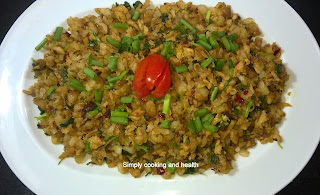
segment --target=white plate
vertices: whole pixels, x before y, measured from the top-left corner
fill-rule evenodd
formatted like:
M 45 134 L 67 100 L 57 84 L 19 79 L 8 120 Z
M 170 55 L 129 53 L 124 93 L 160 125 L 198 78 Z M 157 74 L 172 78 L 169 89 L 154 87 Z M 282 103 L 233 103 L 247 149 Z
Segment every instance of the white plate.
M 135 194 L 146 193 L 169 194 L 192 194 L 210 192 L 218 194 L 268 194 L 275 193 L 287 185 L 304 167 L 312 155 L 319 141 L 320 133 L 318 126 L 320 103 L 320 92 L 315 88 L 320 82 L 320 59 L 319 48 L 312 34 L 304 22 L 292 8 L 282 0 L 224 0 L 231 5 L 233 10 L 245 17 L 253 17 L 264 33 L 266 40 L 270 42 L 276 41 L 283 49 L 283 60 L 290 75 L 287 89 L 293 93 L 290 97 L 286 96 L 286 101 L 294 106 L 285 110 L 287 114 L 284 121 L 280 126 L 280 133 L 284 139 L 283 150 L 275 144 L 259 145 L 251 151 L 249 158 L 238 158 L 233 171 L 228 175 L 217 175 L 209 170 L 203 175 L 194 175 L 186 177 L 176 177 L 171 180 L 165 180 L 158 176 L 143 177 L 135 179 L 129 175 L 122 175 L 115 169 L 110 169 L 105 166 L 95 166 L 77 165 L 72 159 L 68 159 L 58 166 L 58 157 L 63 150 L 63 146 L 57 146 L 52 144 L 49 137 L 44 136 L 43 132 L 37 129 L 34 117 L 38 114 L 31 98 L 22 94 L 22 90 L 27 88 L 34 81 L 31 71 L 31 57 L 40 54 L 34 51 L 34 47 L 43 39 L 46 34 L 52 32 L 56 26 L 63 24 L 69 16 L 81 16 L 97 7 L 110 7 L 113 2 L 98 0 L 39 0 L 34 3 L 22 14 L 9 31 L 2 44 L 0 50 L 0 144 L 1 152 L 9 166 L 21 181 L 34 192 L 38 194 L 91 194 L 104 192 L 110 194 L 120 193 Z M 204 4 L 213 6 L 219 1 L 205 0 L 194 0 L 194 4 Z M 154 4 L 159 4 L 161 0 L 154 0 Z

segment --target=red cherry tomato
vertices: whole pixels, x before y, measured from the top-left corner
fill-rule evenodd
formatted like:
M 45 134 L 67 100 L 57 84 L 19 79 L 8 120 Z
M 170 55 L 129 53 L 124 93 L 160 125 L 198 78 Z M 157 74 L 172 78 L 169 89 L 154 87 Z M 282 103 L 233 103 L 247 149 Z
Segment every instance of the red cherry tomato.
M 171 76 L 170 67 L 168 61 L 162 56 L 158 54 L 151 54 L 142 60 L 138 66 L 134 75 L 133 86 L 137 96 L 142 98 L 148 95 L 152 92 L 153 97 L 157 98 L 162 97 L 169 91 L 171 83 Z

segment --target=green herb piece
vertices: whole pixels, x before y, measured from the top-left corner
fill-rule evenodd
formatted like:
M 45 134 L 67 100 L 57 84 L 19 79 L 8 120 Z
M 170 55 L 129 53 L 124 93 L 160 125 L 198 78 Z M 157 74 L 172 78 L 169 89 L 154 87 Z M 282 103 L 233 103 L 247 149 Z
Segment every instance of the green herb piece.
M 120 100 L 121 103 L 132 103 L 133 101 L 133 97 L 121 97 Z
M 221 37 L 223 38 L 221 39 L 224 45 L 226 50 L 229 51 L 231 51 L 231 46 L 229 40 L 224 36 L 225 37 Z
M 187 124 L 187 129 L 193 134 L 197 133 L 196 132 L 196 128 L 194 122 L 194 120 L 190 120 Z
M 139 11 L 135 11 L 132 17 L 132 20 L 137 21 L 139 19 L 140 13 Z
M 61 34 L 63 30 L 63 27 L 57 27 L 52 38 L 53 40 L 57 42 L 58 41 L 60 40 Z
M 282 70 L 281 65 L 283 64 L 278 63 L 274 61 L 273 61 L 276 67 L 276 72 L 278 75 L 282 73 Z
M 211 155 L 210 157 L 210 161 L 212 164 L 216 164 L 219 160 L 219 157 L 218 156 L 214 154 L 215 155 Z
M 51 86 L 47 92 L 47 98 L 49 101 L 52 94 L 56 89 L 56 87 L 55 86 Z
M 199 40 L 201 40 L 207 43 L 208 43 L 207 39 L 205 34 L 200 34 L 199 36 Z
M 236 116 L 240 116 L 241 115 L 241 111 L 239 109 L 235 108 L 234 107 L 234 112 Z
M 165 120 L 161 122 L 161 128 L 168 129 L 170 129 L 171 122 L 169 120 Z
M 198 44 L 205 48 L 207 50 L 211 50 L 212 48 L 212 46 L 206 42 L 202 40 L 200 40 L 196 43 Z
M 166 166 L 170 173 L 174 174 L 176 170 L 176 167 L 172 166 L 172 162 L 169 160 L 166 161 Z
M 211 12 L 209 11 L 208 10 L 206 14 L 205 20 L 209 25 L 210 22 L 210 18 Z
M 110 119 L 111 123 L 114 123 L 124 125 L 128 125 L 129 123 L 129 119 L 125 117 L 118 117 L 112 116 Z
M 91 150 L 90 143 L 87 139 L 85 142 L 85 152 L 89 154 L 91 154 Z
M 203 128 L 206 130 L 211 132 L 214 133 L 218 131 L 218 127 L 215 126 L 210 124 L 203 124 Z
M 99 110 L 93 110 L 89 112 L 88 115 L 91 119 L 93 117 L 96 116 L 99 112 Z
M 74 119 L 72 117 L 70 118 L 66 121 L 60 124 L 60 127 L 67 127 L 72 124 L 74 123 Z
M 162 112 L 167 115 L 169 114 L 170 108 L 170 103 L 171 95 L 170 94 L 166 94 L 164 100 L 163 107 L 163 111 Z
M 200 117 L 196 117 L 194 121 L 195 126 L 196 130 L 197 133 L 201 132 L 203 127 L 202 123 L 200 119 Z
M 214 101 L 218 92 L 218 87 L 214 87 L 214 88 L 210 97 L 210 101 Z
M 167 57 L 168 54 L 171 46 L 171 42 L 166 42 L 163 44 L 164 46 L 160 54 L 165 57 Z
M 70 48 L 71 44 L 67 44 L 64 49 L 64 51 L 66 51 Z
M 174 148 L 179 149 L 180 149 L 180 146 L 175 142 L 171 142 L 171 144 Z
M 194 114 L 196 117 L 200 117 L 204 116 L 208 113 L 208 109 L 206 108 L 202 108 L 204 109 L 200 109 L 194 112 Z
M 119 76 L 111 77 L 113 76 L 108 76 L 108 78 L 107 78 L 109 83 L 113 83 L 119 80 L 120 80 Z
M 185 28 L 183 27 L 182 23 L 179 23 L 178 28 L 181 34 L 183 35 L 187 34 L 187 32 Z
M 213 49 L 219 48 L 219 44 L 215 38 L 214 36 L 210 36 L 209 39 L 209 41 Z
M 102 93 L 101 89 L 96 89 L 95 92 L 95 102 L 99 104 L 101 104 L 102 100 Z
M 271 53 L 263 53 L 262 55 L 263 57 L 268 56 L 273 54 Z
M 124 117 L 128 118 L 128 113 L 127 112 L 115 111 L 111 111 L 111 116 L 114 117 Z
M 67 85 L 81 92 L 85 91 L 85 88 L 83 86 L 81 82 L 71 77 L 70 78 L 69 76 Z
M 84 75 L 85 74 L 93 80 L 96 81 L 96 80 L 98 76 L 93 70 L 87 67 L 86 66 L 83 70 Z
M 42 114 L 38 117 L 34 117 L 37 119 L 35 120 L 41 120 L 47 117 L 47 115 L 48 114 L 44 113 Z
M 206 59 L 206 60 L 202 62 L 200 66 L 201 68 L 205 68 L 211 64 L 214 60 L 214 59 L 211 55 L 210 57 Z
M 107 42 L 115 47 L 119 48 L 121 45 L 121 43 L 112 38 L 108 36 L 107 35 L 106 40 Z
M 188 71 L 188 67 L 185 65 L 181 66 L 178 66 L 174 67 L 175 72 L 180 73 L 187 72 Z
M 215 116 L 209 113 L 207 114 L 203 117 L 202 122 L 203 126 L 205 124 L 211 124 L 212 120 L 213 122 L 214 117 Z
M 227 36 L 228 39 L 232 41 L 234 41 L 238 39 L 238 35 L 235 33 L 232 34 Z
M 117 64 L 118 58 L 114 56 L 110 56 L 109 58 L 108 56 L 108 66 L 107 66 L 109 70 L 114 71 L 118 70 L 117 69 Z
M 59 162 L 58 165 L 62 164 L 61 163 L 65 158 L 66 157 L 62 158 Z
M 131 6 L 130 5 L 126 0 L 123 5 L 129 10 L 131 10 Z
M 115 22 L 113 23 L 112 24 L 113 29 L 114 28 L 121 29 L 128 29 L 128 24 L 124 23 L 121 23 Z
M 48 41 L 47 37 L 46 39 L 45 37 L 44 40 L 39 43 L 35 48 L 36 51 L 39 51 Z
M 282 149 L 283 149 L 282 144 L 281 146 L 280 142 L 277 142 L 279 147 Z
M 232 60 L 230 59 L 228 60 L 229 68 L 229 76 L 233 77 L 234 71 L 234 65 Z
M 133 5 L 134 8 L 136 9 L 139 5 L 143 5 L 140 1 L 136 1 Z
M 218 59 L 217 61 L 215 70 L 218 71 L 222 71 L 222 69 L 225 63 L 226 63 L 224 59 Z
M 140 50 L 140 44 L 139 40 L 136 40 L 132 42 L 132 52 L 133 54 L 137 54 Z
M 224 37 L 225 35 L 225 33 L 223 32 L 217 31 L 213 31 L 211 34 L 215 37 Z
M 136 147 L 145 151 L 146 152 L 147 152 L 152 149 L 152 146 L 136 145 Z
M 91 164 L 96 165 L 96 163 L 91 161 L 85 164 L 87 165 L 87 166 Z
M 144 51 L 145 50 L 149 50 L 150 46 L 151 46 L 149 42 L 150 41 L 145 41 L 144 45 L 142 50 Z
M 164 14 L 160 16 L 160 18 L 162 21 L 162 22 L 166 23 L 167 20 L 169 20 L 168 16 L 169 17 L 167 13 L 164 13 Z
M 123 36 L 121 42 L 121 49 L 122 53 L 124 51 L 131 52 L 132 50 L 132 46 L 133 38 L 127 36 Z

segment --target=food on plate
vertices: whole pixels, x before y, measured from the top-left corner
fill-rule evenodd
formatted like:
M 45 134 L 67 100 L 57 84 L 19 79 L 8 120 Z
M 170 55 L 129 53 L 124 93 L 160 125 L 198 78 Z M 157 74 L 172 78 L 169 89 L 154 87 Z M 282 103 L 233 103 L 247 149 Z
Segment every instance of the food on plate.
M 242 18 L 231 10 L 231 6 L 219 2 L 214 8 L 203 5 L 194 5 L 190 2 L 165 3 L 159 7 L 151 8 L 149 0 L 143 3 L 138 1 L 131 5 L 126 2 L 122 4 L 117 3 L 110 8 L 95 8 L 97 15 L 88 15 L 82 18 L 72 17 L 67 18 L 68 28 L 57 27 L 54 33 L 49 35 L 34 49 L 45 52 L 44 57 L 33 61 L 32 66 L 36 81 L 25 93 L 32 96 L 41 113 L 38 118 L 38 128 L 51 137 L 52 144 L 64 144 L 64 151 L 59 158 L 73 157 L 77 163 L 84 163 L 87 156 L 92 158 L 88 164 L 102 165 L 106 163 L 110 167 L 117 167 L 120 173 L 129 173 L 135 177 L 145 174 L 160 175 L 164 178 L 170 178 L 175 174 L 182 175 L 200 173 L 212 168 L 216 173 L 229 173 L 236 154 L 247 157 L 250 149 L 256 145 L 258 140 L 262 144 L 282 141 L 276 126 L 285 115 L 281 109 L 289 105 L 280 100 L 289 77 L 280 58 L 282 51 L 276 43 L 265 43 L 261 37 L 261 31 L 252 18 Z M 193 167 L 148 167 L 134 168 L 123 165 L 128 163 L 161 163 L 165 165 L 172 163 L 183 163 L 198 164 Z

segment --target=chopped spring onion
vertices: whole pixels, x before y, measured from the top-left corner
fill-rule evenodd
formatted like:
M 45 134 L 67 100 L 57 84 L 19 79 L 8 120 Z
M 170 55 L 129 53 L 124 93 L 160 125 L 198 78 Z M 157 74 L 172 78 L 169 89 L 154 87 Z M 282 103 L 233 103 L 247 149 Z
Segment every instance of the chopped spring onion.
M 55 91 L 56 87 L 55 86 L 51 86 L 48 91 L 47 94 L 49 96 Z
M 149 152 L 147 151 L 151 150 L 152 146 L 136 145 L 136 147 L 145 151 L 145 152 Z
M 38 117 L 34 117 L 38 120 L 41 120 L 47 117 L 47 115 L 48 114 L 44 113 L 42 114 Z
M 171 122 L 169 120 L 165 120 L 161 122 L 161 128 L 168 129 L 170 128 Z
M 180 21 L 183 25 L 187 27 L 193 34 L 196 34 L 196 29 L 188 23 L 188 22 L 181 18 Z
M 166 166 L 168 170 L 170 173 L 174 174 L 176 170 L 176 169 L 175 165 L 174 167 L 171 161 L 169 160 L 166 161 Z
M 90 65 L 95 66 L 103 67 L 104 65 L 104 63 L 99 61 L 93 60 L 92 60 Z
M 132 37 L 134 41 L 135 40 L 143 40 L 144 39 L 144 35 L 141 33 Z
M 94 111 L 90 111 L 88 114 L 89 117 L 91 118 L 95 116 L 99 113 L 99 110 L 92 110 Z
M 234 107 L 234 112 L 236 116 L 237 116 L 241 115 L 241 111 L 239 109 L 235 108 Z
M 139 16 L 140 16 L 140 12 L 139 11 L 135 11 L 132 17 L 132 21 L 133 19 L 134 21 L 138 20 Z
M 215 48 L 219 48 L 219 44 L 215 38 L 213 37 L 215 36 L 211 36 L 210 38 L 209 36 L 209 41 L 212 47 L 212 48 L 217 49 Z
M 181 73 L 186 72 L 188 71 L 188 67 L 185 65 L 181 66 L 178 66 L 174 67 L 174 69 L 177 73 Z
M 133 40 L 133 38 L 127 36 L 123 36 L 121 42 L 121 50 L 124 51 L 130 52 L 132 51 L 132 47 L 131 47 Z
M 209 113 L 207 114 L 203 117 L 202 122 L 204 124 L 211 124 L 212 120 L 214 119 L 214 115 Z
M 96 81 L 96 80 L 98 76 L 93 70 L 87 67 L 86 66 L 83 70 L 84 74 L 85 74 L 89 77 L 95 81 Z
M 93 34 L 96 39 L 97 44 L 98 43 L 101 42 L 101 41 L 95 31 L 93 31 Z
M 226 50 L 229 51 L 231 51 L 231 46 L 229 40 L 224 36 L 225 37 L 221 37 L 223 38 L 221 39 L 224 45 Z
M 120 100 L 121 103 L 132 103 L 133 101 L 133 97 L 121 97 Z
M 71 44 L 67 44 L 64 49 L 64 51 L 66 51 L 70 48 Z
M 206 14 L 205 20 L 209 25 L 210 22 L 210 18 L 211 12 L 209 11 L 208 10 Z
M 272 55 L 272 53 L 264 53 L 261 55 L 265 57 L 266 56 Z
M 139 5 L 144 5 L 139 1 L 135 1 L 137 2 L 133 3 L 133 7 L 136 9 Z
M 227 38 L 232 41 L 234 41 L 238 39 L 238 35 L 235 33 L 232 34 L 227 37 Z
M 36 51 L 39 51 L 48 41 L 47 37 L 46 39 L 45 37 L 44 40 L 39 43 L 35 48 Z
M 218 59 L 216 65 L 216 69 L 214 70 L 218 71 L 222 71 L 222 67 L 224 66 L 225 62 L 225 60 L 223 59 Z
M 107 42 L 115 47 L 119 48 L 121 46 L 120 42 L 119 42 L 112 38 L 108 36 L 107 38 L 106 36 L 106 40 Z
M 114 28 L 121 29 L 128 29 L 128 24 L 124 23 L 119 23 L 115 22 L 113 23 L 112 24 L 113 29 Z
M 95 102 L 99 104 L 101 104 L 102 100 L 102 93 L 101 89 L 96 89 L 95 92 Z
M 111 111 L 111 116 L 114 117 L 124 117 L 128 118 L 128 113 L 127 112 L 115 111 Z
M 187 32 L 185 28 L 183 27 L 182 23 L 179 23 L 178 28 L 181 34 L 183 35 L 187 34 Z
M 115 84 L 113 83 L 109 83 L 108 85 L 104 85 L 104 89 L 105 89 L 109 90 L 114 88 Z
M 170 103 L 171 95 L 170 94 L 166 94 L 164 99 L 163 108 L 163 113 L 167 115 L 169 114 L 170 108 Z
M 126 70 L 119 75 L 119 79 L 122 80 L 125 76 L 127 73 L 128 75 L 129 69 Z
M 168 55 L 171 45 L 171 42 L 164 42 L 163 46 L 164 44 L 164 46 L 160 54 L 165 57 Z
M 194 112 L 194 115 L 197 117 L 201 117 L 206 115 L 207 113 L 208 115 L 208 109 L 206 108 L 202 108 L 204 109 L 200 109 Z
M 187 124 L 187 129 L 193 134 L 197 133 L 196 132 L 196 128 L 194 122 L 194 120 L 190 120 Z
M 83 86 L 81 82 L 71 77 L 70 78 L 69 76 L 67 85 L 81 92 L 85 91 L 85 88 Z
M 109 83 L 113 83 L 121 79 L 117 76 L 114 77 L 108 76 L 108 78 L 107 78 Z
M 281 146 L 280 142 L 278 142 L 278 146 L 282 149 L 283 149 L 282 144 Z
M 200 66 L 201 68 L 205 68 L 209 65 L 214 61 L 214 59 L 211 55 L 209 58 L 202 62 Z
M 134 79 L 134 75 L 128 75 L 128 77 L 132 82 Z
M 228 60 L 229 68 L 229 76 L 233 77 L 234 71 L 234 65 L 232 59 L 230 59 Z
M 63 27 L 57 27 L 52 38 L 54 41 L 59 41 L 61 36 L 62 30 L 63 32 Z
M 203 124 L 203 128 L 206 130 L 211 132 L 214 133 L 218 131 L 218 127 L 215 126 L 210 124 Z
M 58 165 L 62 164 L 61 163 L 65 158 L 66 157 L 62 158 L 59 162 Z
M 91 153 L 91 150 L 90 143 L 87 139 L 85 142 L 85 152 L 89 154 Z
M 194 121 L 195 126 L 196 130 L 197 133 L 201 132 L 203 127 L 202 124 L 201 119 L 200 121 L 200 117 L 196 117 Z
M 107 65 L 108 69 L 110 69 L 112 71 L 116 71 L 117 69 L 117 64 L 118 58 L 114 56 L 110 56 L 108 59 L 108 67 Z
M 214 87 L 214 91 L 213 89 L 212 93 L 210 97 L 210 101 L 214 101 L 218 92 L 218 87 Z
M 70 118 L 66 121 L 60 124 L 60 127 L 67 127 L 72 124 L 74 123 L 74 119 L 72 117 Z
M 234 52 L 238 51 L 239 47 L 238 44 L 234 43 L 230 40 L 229 39 L 230 48 L 231 46 L 231 51 Z
M 181 147 L 175 142 L 173 142 L 171 143 L 174 148 L 179 149 Z
M 207 50 L 211 50 L 212 48 L 212 46 L 208 43 L 202 40 L 200 40 L 196 43 L 198 44 L 205 48 Z
M 200 34 L 199 36 L 199 40 L 203 40 L 203 41 L 208 43 L 207 38 L 206 40 L 206 35 L 204 34 Z
M 223 32 L 217 31 L 213 31 L 212 34 L 214 37 L 224 37 L 225 35 L 225 33 Z
M 91 91 L 86 91 L 85 94 L 86 92 L 86 96 L 90 96 L 91 95 Z
M 140 50 L 140 44 L 139 40 L 136 40 L 132 42 L 132 52 L 133 54 L 137 54 Z
M 128 125 L 129 123 L 129 119 L 126 117 L 114 117 L 113 115 L 110 119 L 111 123 L 114 123 L 124 125 Z
M 247 106 L 245 112 L 245 118 L 247 118 L 249 116 L 250 110 L 253 105 L 255 99 L 256 98 L 252 97 Z

